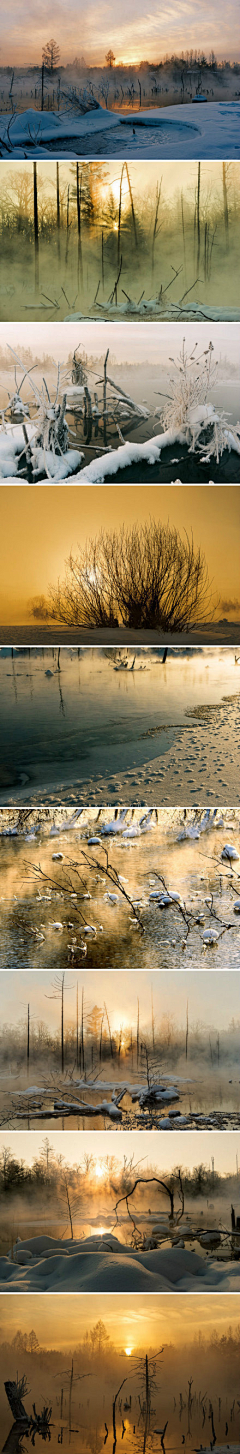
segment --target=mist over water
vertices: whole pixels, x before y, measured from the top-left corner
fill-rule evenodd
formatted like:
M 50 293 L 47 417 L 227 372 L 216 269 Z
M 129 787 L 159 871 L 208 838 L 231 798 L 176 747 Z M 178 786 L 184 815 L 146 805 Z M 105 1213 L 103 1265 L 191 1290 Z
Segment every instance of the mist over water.
M 84 785 L 90 780 L 94 791 L 94 782 L 102 775 L 109 785 L 109 774 L 134 768 L 135 774 L 145 764 L 165 755 L 175 734 L 185 729 L 185 744 L 196 730 L 195 719 L 210 724 L 215 735 L 215 715 L 223 709 L 224 724 L 229 706 L 234 713 L 234 699 L 238 700 L 234 653 L 226 648 L 222 651 L 202 649 L 189 654 L 171 650 L 164 666 L 161 655 L 128 652 L 129 671 L 119 671 L 117 653 L 96 649 L 63 649 L 56 666 L 51 650 L 23 649 L 15 652 L 2 648 L 0 656 L 1 697 L 0 726 L 2 801 L 11 801 L 14 787 L 23 801 L 28 797 L 41 789 L 56 793 L 67 784 L 71 796 L 77 779 Z
M 221 856 L 225 844 L 230 839 L 240 853 L 238 811 L 222 809 L 216 816 L 216 824 L 198 839 L 176 841 L 185 824 L 181 810 L 160 810 L 147 833 L 123 839 L 124 821 L 121 832 L 106 838 L 101 833 L 104 822 L 112 820 L 112 811 L 83 813 L 82 823 L 60 833 L 66 812 L 57 815 L 58 831 L 55 838 L 49 836 L 53 820 L 35 812 L 29 821 L 34 836 L 0 837 L 1 889 L 0 916 L 0 962 L 2 969 L 65 969 L 67 965 L 75 969 L 83 964 L 84 920 L 88 917 L 95 931 L 86 938 L 86 963 L 88 968 L 177 969 L 185 968 L 206 969 L 237 969 L 239 965 L 239 919 L 233 908 L 238 895 L 238 861 L 235 878 L 228 867 L 223 871 Z M 193 917 L 186 938 L 186 926 L 174 904 L 164 910 L 148 897 L 159 889 L 159 871 L 163 876 L 168 892 L 178 891 Z M 65 877 L 70 864 L 78 863 L 90 901 L 75 900 L 64 896 Z M 221 922 L 233 926 L 208 948 L 204 947 L 201 935 L 212 924 L 208 914 L 210 896 Z M 119 876 L 116 903 L 107 898 L 114 886 L 106 876 L 106 848 L 109 862 Z M 135 926 L 131 903 L 139 902 L 143 934 Z M 126 819 L 126 826 L 137 832 L 141 810 L 136 810 L 132 822 L 130 809 Z M 88 838 L 100 836 L 100 843 L 88 849 Z M 8 814 L 2 810 L 1 827 L 8 825 Z M 53 858 L 54 850 L 64 855 L 59 865 Z M 73 873 L 71 893 L 80 891 Z M 34 868 L 39 865 L 46 878 L 42 882 Z M 54 919 L 62 922 L 60 933 L 53 929 Z M 124 888 L 130 899 L 130 907 L 124 896 Z M 203 914 L 202 926 L 195 921 Z M 88 865 L 82 855 L 88 853 Z
M 198 303 L 204 320 L 204 305 L 224 310 L 239 308 L 238 261 L 239 205 L 238 200 L 238 163 L 233 162 L 224 167 L 219 163 L 201 163 L 200 213 L 200 239 L 197 243 L 197 213 L 198 163 L 181 163 L 181 183 L 176 186 L 175 169 L 172 178 L 168 163 L 150 163 L 146 180 L 146 164 L 131 164 L 127 173 L 119 164 L 83 163 L 81 169 L 81 230 L 79 238 L 77 220 L 77 164 L 58 163 L 58 181 L 55 163 L 38 162 L 38 215 L 39 235 L 37 261 L 34 242 L 32 162 L 24 164 L 15 163 L 14 174 L 6 165 L 0 175 L 0 222 L 1 240 L 0 317 L 7 320 L 61 320 L 74 313 L 99 320 L 105 316 L 131 319 L 131 299 L 135 307 L 142 296 L 144 309 L 149 299 L 161 300 L 160 314 L 168 318 L 181 317 L 175 306 L 183 299 L 188 308 Z M 113 291 L 121 268 L 117 292 Z M 59 188 L 59 211 L 57 207 L 57 184 Z
M 167 1424 L 165 1444 L 166 1454 L 173 1449 L 180 1453 L 184 1438 L 190 1451 L 203 1446 L 210 1447 L 209 1399 L 213 1412 L 217 1441 L 229 1448 L 239 1446 L 239 1418 L 237 1402 L 238 1382 L 238 1344 L 236 1336 L 228 1327 L 230 1316 L 230 1300 L 225 1299 L 226 1313 L 219 1333 L 212 1332 L 211 1338 L 188 1337 L 188 1345 L 180 1349 L 166 1326 L 166 1334 L 160 1319 L 158 1345 L 154 1329 L 151 1349 L 147 1338 L 151 1389 L 149 1427 L 146 1440 L 145 1378 L 146 1346 L 144 1340 L 144 1317 L 142 1323 L 141 1347 L 134 1348 L 127 1358 L 122 1347 L 117 1351 L 112 1342 L 105 1344 L 105 1329 L 103 1325 L 100 1348 L 97 1352 L 97 1334 L 84 1339 L 84 1308 L 80 1312 L 79 1331 L 81 1341 L 78 1349 L 60 1353 L 54 1351 L 54 1345 L 43 1353 L 23 1351 L 17 1339 L 14 1346 L 5 1345 L 3 1352 L 3 1378 L 12 1377 L 17 1359 L 19 1376 L 24 1372 L 31 1377 L 31 1395 L 24 1401 L 29 1410 L 34 1397 L 38 1412 L 44 1401 L 52 1406 L 51 1446 L 54 1454 L 61 1442 L 67 1450 L 69 1443 L 69 1423 L 71 1430 L 71 1447 L 78 1454 L 80 1437 L 82 1448 L 92 1454 L 101 1454 L 106 1444 L 106 1427 L 108 1432 L 107 1447 L 112 1450 L 112 1403 L 123 1379 L 124 1385 L 116 1402 L 116 1430 L 118 1443 L 124 1438 L 125 1447 L 138 1451 L 158 1449 L 160 1440 L 153 1432 Z M 5 1393 L 1 1397 L 2 1436 L 6 1437 L 12 1423 L 6 1409 Z M 68 1366 L 70 1378 L 73 1352 L 73 1372 L 71 1410 L 69 1419 L 69 1380 L 64 1372 Z M 187 1328 L 186 1300 L 182 1299 L 182 1316 L 179 1308 L 182 1327 Z M 96 1299 L 95 1328 L 102 1311 Z M 131 1329 L 131 1314 L 138 1300 L 132 1299 L 129 1311 L 129 1324 Z M 155 1368 L 154 1353 L 165 1344 Z M 128 1336 L 128 1308 L 123 1338 Z M 157 1300 L 151 1299 L 156 1317 Z M 82 1383 L 78 1381 L 84 1371 L 87 1376 Z M 226 1442 L 226 1423 L 230 1431 Z M 35 1329 L 39 1325 L 35 1312 Z M 61 1418 L 61 1388 L 63 1388 Z

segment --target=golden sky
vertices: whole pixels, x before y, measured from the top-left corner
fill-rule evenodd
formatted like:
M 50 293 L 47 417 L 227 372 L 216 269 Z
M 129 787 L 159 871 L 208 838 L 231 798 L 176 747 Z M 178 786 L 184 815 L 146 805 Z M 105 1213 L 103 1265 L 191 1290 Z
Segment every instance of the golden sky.
M 113 1033 L 122 1028 L 136 1025 L 137 1001 L 139 997 L 140 1026 L 150 1028 L 153 997 L 155 1020 L 161 1022 L 162 1016 L 174 1013 L 174 1019 L 179 1028 L 185 1026 L 187 999 L 189 1007 L 189 1028 L 199 1020 L 202 1024 L 224 1030 L 234 1017 L 239 1023 L 239 977 L 237 971 L 222 971 L 216 982 L 216 971 L 201 971 L 192 972 L 181 970 L 168 972 L 160 971 L 127 971 L 93 970 L 81 971 L 77 974 L 67 970 L 65 974 L 65 1024 L 75 1024 L 76 1008 L 76 988 L 78 980 L 79 995 L 84 991 L 84 1005 L 87 1010 L 107 1004 Z M 26 1018 L 28 1000 L 30 1004 L 30 1012 L 35 1024 L 40 1020 L 47 1024 L 52 1033 L 59 1031 L 60 1017 L 59 999 L 52 998 L 53 974 L 49 971 L 35 971 L 33 976 L 29 971 L 1 971 L 0 980 L 1 1003 L 0 1008 L 2 1021 L 12 1025 L 17 1025 Z M 6 886 L 6 894 L 11 895 L 11 883 Z M 12 892 L 16 890 L 16 879 L 12 885 Z
M 227 1332 L 230 1324 L 235 1333 L 240 1319 L 240 1296 L 224 1294 L 169 1295 L 161 1297 L 151 1294 L 145 1295 L 77 1294 L 33 1294 L 1 1295 L 0 1304 L 0 1339 L 12 1339 L 19 1328 L 29 1333 L 33 1327 L 42 1347 L 73 1348 L 79 1342 L 86 1329 L 90 1329 L 99 1318 L 103 1320 L 110 1338 L 121 1351 L 130 1346 L 134 1352 L 141 1349 L 146 1341 L 148 1348 L 158 1348 L 173 1341 L 180 1347 L 201 1335 L 210 1336 L 215 1328 L 220 1336 Z
M 86 64 L 103 64 L 110 45 L 118 63 L 138 62 L 148 57 L 153 63 L 165 55 L 196 47 L 208 54 L 213 49 L 218 56 L 234 57 L 237 53 L 237 0 L 230 0 L 227 6 L 220 0 L 201 0 L 200 10 L 194 0 L 163 0 L 152 0 L 151 8 L 146 9 L 145 0 L 132 0 L 131 8 L 126 0 L 119 6 L 116 0 L 90 0 L 87 8 L 82 0 L 71 0 L 66 20 L 65 0 L 52 0 L 50 19 L 47 0 L 43 0 L 40 8 L 36 0 L 29 0 L 26 25 L 26 0 L 11 0 L 11 26 L 9 30 L 9 7 L 6 0 L 2 0 L 1 13 L 1 65 L 26 65 L 41 62 L 42 48 L 53 35 L 60 48 L 62 64 L 84 56 Z
M 240 557 L 240 488 L 236 486 L 148 486 L 147 492 L 144 486 L 52 486 L 48 484 L 35 486 L 1 486 L 0 509 L 1 528 L 0 535 L 0 618 L 1 624 L 27 620 L 29 599 L 33 596 L 47 593 L 48 586 L 65 575 L 65 563 L 71 550 L 75 553 L 89 537 L 98 533 L 102 527 L 115 528 L 125 523 L 129 527 L 136 522 L 143 522 L 150 517 L 176 527 L 182 532 L 193 530 L 194 544 L 201 547 L 205 554 L 214 591 L 222 600 L 216 615 L 234 617 L 231 603 L 240 601 L 239 561 Z M 240 619 L 240 603 L 236 614 Z
M 162 177 L 162 197 L 171 203 L 177 192 L 184 191 L 184 195 L 190 201 L 194 194 L 197 182 L 198 162 L 189 160 L 134 161 L 131 157 L 130 176 L 135 198 L 140 198 L 147 192 L 151 191 L 155 202 L 156 187 Z M 0 188 L 11 190 L 13 198 L 17 196 L 21 179 L 27 175 L 33 185 L 33 162 L 27 159 L 7 162 L 0 159 Z M 201 167 L 201 188 L 202 196 L 208 196 L 211 188 L 211 203 L 217 197 L 222 199 L 222 161 L 202 160 Z M 99 176 L 100 200 L 106 202 L 106 189 L 108 185 L 114 192 L 116 186 L 118 198 L 122 163 L 116 160 L 105 160 L 93 163 L 94 175 L 96 179 L 96 165 L 99 165 Z M 41 184 L 44 184 L 44 197 L 48 196 L 54 200 L 56 188 L 56 161 L 40 160 L 37 167 L 39 188 L 39 196 L 41 196 Z M 74 167 L 72 162 L 60 160 L 59 166 L 60 192 L 73 183 L 74 175 Z M 236 189 L 236 195 L 239 189 L 240 163 L 234 160 L 228 163 L 228 177 Z M 122 182 L 122 203 L 125 198 L 129 201 L 129 192 L 126 174 Z M 80 165 L 88 171 L 90 163 L 84 162 Z
M 191 1171 L 195 1166 L 203 1163 L 211 1167 L 212 1158 L 214 1158 L 215 1171 L 223 1176 L 228 1173 L 234 1175 L 236 1171 L 236 1156 L 240 1167 L 240 1134 L 233 1132 L 229 1134 L 218 1132 L 198 1132 L 197 1141 L 195 1132 L 182 1132 L 179 1143 L 179 1133 L 173 1132 L 163 1138 L 156 1132 L 134 1131 L 134 1164 L 141 1163 L 140 1175 L 146 1176 L 149 1165 L 157 1168 L 157 1173 L 160 1177 L 164 1172 L 171 1173 L 174 1167 L 179 1164 Z M 97 1167 L 97 1179 L 101 1188 L 100 1169 L 104 1179 L 104 1166 L 108 1157 L 114 1157 L 120 1169 L 123 1165 L 124 1157 L 131 1158 L 133 1146 L 132 1132 L 121 1131 L 121 1137 L 117 1131 L 112 1130 L 110 1146 L 105 1131 L 71 1131 L 65 1132 L 53 1130 L 48 1133 L 48 1141 L 55 1157 L 62 1156 L 69 1166 L 82 1164 L 85 1156 L 93 1157 Z M 4 1147 L 10 1147 L 11 1155 L 24 1160 L 24 1164 L 31 1165 L 40 1154 L 47 1136 L 43 1132 L 31 1131 L 24 1138 L 21 1131 L 0 1132 L 0 1157 Z

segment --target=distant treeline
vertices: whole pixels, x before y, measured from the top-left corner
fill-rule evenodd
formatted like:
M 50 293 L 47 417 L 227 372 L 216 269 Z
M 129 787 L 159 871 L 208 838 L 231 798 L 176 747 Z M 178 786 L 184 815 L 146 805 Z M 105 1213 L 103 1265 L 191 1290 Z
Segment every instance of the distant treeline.
M 0 1345 L 1 1366 L 4 1378 L 12 1377 L 17 1360 L 18 1374 L 24 1371 L 31 1377 L 40 1370 L 51 1378 L 65 1368 L 67 1351 L 68 1358 L 73 1357 L 75 1378 L 93 1366 L 96 1372 L 102 1368 L 109 1378 L 118 1372 L 124 1350 L 121 1346 L 121 1323 L 119 1317 L 118 1334 L 118 1348 L 110 1338 L 102 1319 L 98 1319 L 91 1329 L 85 1331 L 79 1308 L 79 1340 L 76 1347 L 63 1346 L 42 1348 L 34 1328 L 29 1333 L 19 1328 L 12 1339 L 2 1341 Z M 221 1396 L 226 1388 L 238 1392 L 238 1381 L 240 1326 L 235 1329 L 225 1323 L 225 1329 L 219 1333 L 216 1327 L 210 1334 L 202 1332 L 193 1337 L 187 1330 L 187 1317 L 185 1343 L 176 1344 L 173 1339 L 164 1344 L 163 1354 L 165 1395 L 170 1395 L 172 1403 L 173 1378 L 178 1379 L 189 1375 L 187 1359 L 191 1356 L 191 1370 L 199 1388 L 199 1379 L 207 1378 L 208 1394 L 210 1390 L 209 1381 L 211 1377 L 211 1394 L 219 1392 L 219 1378 Z M 144 1320 L 142 1326 L 143 1347 L 137 1348 L 138 1358 L 144 1353 Z M 148 1351 L 153 1357 L 156 1349 L 153 1345 Z M 160 1338 L 164 1337 L 162 1315 Z M 59 1325 L 56 1330 L 56 1336 L 62 1336 Z M 127 1332 L 123 1326 L 122 1340 Z M 229 1305 L 226 1318 L 229 1314 Z M 64 1341 L 64 1328 L 62 1335 Z
M 30 1166 L 11 1152 L 11 1147 L 0 1148 L 0 1205 L 4 1206 L 5 1200 L 20 1194 L 28 1194 L 28 1204 L 34 1201 L 35 1195 L 42 1200 L 51 1200 L 62 1188 L 63 1176 L 68 1183 L 70 1192 L 79 1196 L 79 1206 L 89 1220 L 89 1203 L 84 1207 L 82 1198 L 91 1196 L 91 1208 L 93 1209 L 92 1197 L 96 1195 L 96 1162 L 95 1157 L 86 1153 L 82 1165 L 68 1166 L 66 1160 L 61 1164 L 47 1137 L 34 1161 Z M 186 1197 L 192 1198 L 227 1195 L 230 1203 L 232 1197 L 236 1197 L 236 1175 L 228 1174 L 221 1176 L 214 1168 L 210 1169 L 208 1165 L 201 1163 L 191 1170 L 180 1167 L 182 1185 Z M 107 1203 L 109 1212 L 109 1199 L 113 1210 L 114 1197 L 124 1194 L 135 1178 L 136 1171 L 133 1164 L 133 1158 L 123 1159 L 122 1166 L 114 1156 L 106 1156 L 102 1179 L 97 1184 L 97 1198 L 98 1210 L 102 1195 Z M 146 1191 L 142 1182 L 138 1195 L 138 1201 L 144 1206 L 144 1200 L 149 1201 L 149 1180 L 155 1173 L 176 1193 L 179 1186 L 179 1165 L 169 1173 L 150 1164 L 144 1167 L 143 1175 L 146 1180 Z M 151 1197 L 153 1208 L 161 1201 L 165 1204 L 164 1192 L 157 1184 L 151 1187 Z
M 201 69 L 205 68 L 211 72 L 218 73 L 227 70 L 236 74 L 240 74 L 240 63 L 236 60 L 224 59 L 220 61 L 212 50 L 208 56 L 200 49 L 191 49 L 180 53 L 174 52 L 159 60 L 150 60 L 144 59 L 137 64 L 132 63 L 126 64 L 116 61 L 113 69 L 123 73 L 143 71 L 148 72 L 154 71 L 163 72 L 174 66 L 180 70 L 184 68 L 188 69 L 194 65 Z M 92 73 L 105 69 L 109 69 L 109 63 L 104 66 L 91 65 L 84 57 L 75 57 L 72 62 L 57 64 L 49 74 L 53 76 L 55 71 L 59 75 L 86 71 Z M 41 72 L 42 64 L 40 63 L 25 67 L 16 67 L 16 72 L 30 76 Z M 12 75 L 13 66 L 0 66 L 0 75 Z
M 124 1028 L 124 1039 L 120 1025 L 118 1033 L 111 1030 L 107 1009 L 95 1006 L 93 1010 L 82 1019 L 80 1010 L 78 1020 L 66 1023 L 64 1029 L 64 1064 L 81 1064 L 82 1071 L 94 1064 L 94 1069 L 99 1068 L 102 1062 L 117 1062 L 131 1068 L 131 1059 L 137 1060 L 139 1070 L 144 1080 L 147 1064 L 151 1079 L 155 1079 L 167 1057 L 171 1056 L 171 1065 L 176 1064 L 180 1057 L 186 1054 L 186 1030 L 184 1026 L 177 1027 L 172 1017 L 164 1014 L 159 1025 L 154 1024 L 154 1044 L 151 1031 L 139 1025 L 136 1005 L 136 1028 Z M 48 1069 L 51 1061 L 52 1067 L 59 1068 L 62 1049 L 61 1027 L 52 1033 L 42 1020 L 38 1023 L 31 1021 L 31 1004 L 28 1022 L 21 1020 L 16 1027 L 5 1023 L 0 1032 L 0 1058 L 2 1071 L 10 1062 L 17 1064 L 19 1070 L 25 1066 L 26 1059 Z M 216 1027 L 210 1028 L 199 1020 L 189 1025 L 187 1054 L 189 1060 L 198 1058 L 213 1065 L 238 1061 L 240 1022 L 233 1018 L 228 1027 L 222 1031 L 220 1036 Z

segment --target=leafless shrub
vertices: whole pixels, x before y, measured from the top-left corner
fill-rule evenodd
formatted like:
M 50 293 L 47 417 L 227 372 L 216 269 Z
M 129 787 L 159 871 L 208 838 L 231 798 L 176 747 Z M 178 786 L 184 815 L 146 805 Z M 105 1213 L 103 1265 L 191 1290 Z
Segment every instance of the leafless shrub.
M 73 626 L 92 627 L 109 627 L 121 625 L 130 628 L 161 629 L 165 631 L 187 631 L 193 625 L 211 618 L 216 603 L 212 597 L 206 561 L 200 547 L 195 549 L 193 538 L 184 533 L 183 539 L 177 530 L 150 519 L 144 524 L 109 532 L 103 531 L 75 556 L 71 553 L 67 564 L 65 580 L 50 588 L 47 606 L 51 618 Z

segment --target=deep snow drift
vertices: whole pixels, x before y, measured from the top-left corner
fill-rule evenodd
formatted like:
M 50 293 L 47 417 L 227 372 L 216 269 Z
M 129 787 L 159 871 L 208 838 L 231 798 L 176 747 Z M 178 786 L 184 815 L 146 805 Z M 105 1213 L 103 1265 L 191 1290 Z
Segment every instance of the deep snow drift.
M 236 101 L 229 103 L 208 102 L 204 104 L 197 103 L 150 109 L 123 115 L 110 112 L 99 106 L 83 115 L 78 111 L 40 112 L 30 108 L 21 114 L 10 117 L 7 112 L 0 117 L 0 144 L 2 157 L 46 157 L 55 154 L 73 157 L 105 156 L 170 159 L 234 159 L 240 156 L 240 136 L 239 129 L 240 103 Z
M 179 1228 L 179 1245 L 157 1250 L 135 1251 L 127 1248 L 112 1234 L 88 1237 L 84 1241 L 67 1240 L 63 1242 L 46 1235 L 16 1242 L 12 1256 L 0 1258 L 0 1292 L 12 1291 L 33 1292 L 79 1291 L 84 1292 L 169 1292 L 173 1290 L 181 1292 L 212 1290 L 238 1292 L 240 1285 L 240 1266 L 238 1262 L 219 1262 L 210 1256 L 205 1262 L 200 1254 L 186 1249 L 183 1234 Z

